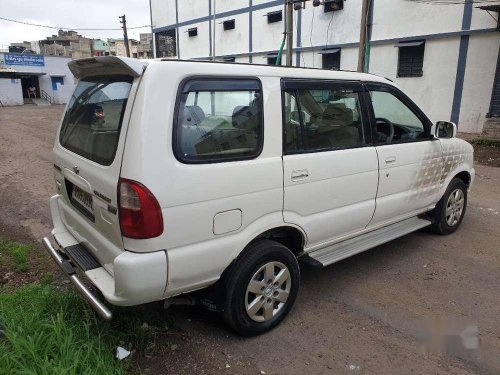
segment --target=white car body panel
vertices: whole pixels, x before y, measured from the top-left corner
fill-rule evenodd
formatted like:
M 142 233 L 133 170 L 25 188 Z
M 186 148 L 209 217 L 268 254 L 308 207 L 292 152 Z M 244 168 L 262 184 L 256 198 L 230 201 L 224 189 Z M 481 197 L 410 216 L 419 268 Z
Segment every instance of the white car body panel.
M 428 140 L 418 142 L 376 146 L 379 162 L 379 180 L 377 198 L 377 208 L 370 225 L 371 226 L 398 219 L 411 212 L 417 211 L 435 205 L 440 198 L 439 191 L 443 162 L 441 146 L 439 140 Z
M 107 57 L 82 65 L 72 62 L 72 70 L 77 77 L 110 73 L 130 74 L 134 79 L 125 111 L 115 158 L 110 166 L 99 165 L 65 149 L 56 141 L 54 148 L 55 175 L 58 194 L 50 200 L 54 226 L 53 234 L 60 248 L 82 243 L 103 265 L 85 273 L 111 304 L 130 305 L 159 300 L 208 286 L 214 283 L 251 241 L 266 231 L 281 227 L 293 228 L 301 233 L 303 253 L 311 253 L 343 241 L 426 212 L 435 206 L 453 177 L 466 171 L 473 182 L 472 147 L 459 139 L 443 139 L 393 145 L 372 146 L 306 154 L 283 155 L 281 78 L 345 80 L 390 84 L 386 79 L 367 74 L 306 69 L 289 69 L 276 67 L 153 60 L 139 63 L 135 60 Z M 264 107 L 264 139 L 262 152 L 252 160 L 202 164 L 186 164 L 176 159 L 172 146 L 173 127 L 179 87 L 184 79 L 192 76 L 215 77 L 255 77 L 261 82 Z M 109 209 L 118 207 L 117 186 L 119 178 L 138 181 L 149 189 L 160 204 L 165 231 L 157 237 L 148 239 L 122 237 L 118 215 Z M 72 207 L 64 187 L 66 179 L 93 196 L 95 224 L 91 223 Z M 307 171 L 308 179 L 291 181 L 294 171 Z M 395 162 L 386 164 L 385 160 L 395 157 Z M 79 174 L 74 173 L 73 166 L 78 166 Z
M 308 235 L 307 247 L 313 247 L 330 241 L 341 236 L 362 230 L 367 226 L 374 214 L 378 180 L 378 170 L 377 155 L 374 147 L 364 147 L 335 151 L 284 156 L 284 189 L 285 193 L 284 214 L 284 222 L 298 224 Z M 292 181 L 292 173 L 296 170 L 307 170 L 309 177 L 303 180 Z

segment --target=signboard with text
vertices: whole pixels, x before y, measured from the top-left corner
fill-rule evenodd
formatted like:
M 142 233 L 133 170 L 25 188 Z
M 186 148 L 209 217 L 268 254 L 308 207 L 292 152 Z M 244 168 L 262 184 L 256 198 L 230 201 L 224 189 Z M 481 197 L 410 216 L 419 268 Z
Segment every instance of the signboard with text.
M 44 55 L 24 54 L 6 53 L 4 56 L 4 61 L 5 65 L 14 65 L 35 66 L 45 66 Z

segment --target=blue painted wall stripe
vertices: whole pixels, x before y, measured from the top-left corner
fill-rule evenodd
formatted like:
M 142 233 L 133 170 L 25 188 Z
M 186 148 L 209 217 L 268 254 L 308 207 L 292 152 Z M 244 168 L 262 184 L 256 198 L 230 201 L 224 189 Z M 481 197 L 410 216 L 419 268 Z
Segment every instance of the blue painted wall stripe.
M 252 0 L 249 0 L 249 12 L 248 10 L 249 18 L 249 45 L 248 50 L 250 54 L 249 55 L 249 63 L 253 63 L 253 57 L 251 53 L 252 53 L 253 49 L 253 15 Z
M 487 29 L 464 31 L 465 32 L 448 33 L 420 36 L 416 37 L 398 38 L 374 41 L 371 42 L 371 45 L 397 44 L 398 42 L 402 42 L 425 39 L 429 40 L 442 38 L 446 38 L 453 36 L 474 35 L 489 32 L 497 32 L 497 28 Z M 334 44 L 328 45 L 322 45 L 310 47 L 311 46 L 303 47 L 298 47 L 294 48 L 294 52 L 302 52 L 321 51 L 322 49 L 345 48 L 358 47 L 359 43 L 355 42 L 355 43 Z M 267 50 L 265 51 L 254 51 L 250 53 L 246 52 L 237 54 L 232 54 L 229 56 L 240 57 L 262 55 L 277 53 L 279 50 Z M 205 59 L 208 57 L 199 57 L 195 59 Z M 227 55 L 219 55 L 216 57 L 223 57 Z
M 180 59 L 180 52 L 179 33 L 179 27 L 177 26 L 178 24 L 178 0 L 175 0 L 176 14 L 176 27 L 175 25 L 176 33 L 176 42 L 177 54 L 177 58 Z
M 209 28 L 209 56 L 211 57 L 213 53 L 212 52 L 212 47 L 213 49 L 212 42 L 212 1 L 210 0 L 208 0 L 209 6 L 209 14 L 208 18 Z M 215 28 L 215 25 L 214 26 Z
M 461 36 L 460 40 L 459 53 L 457 65 L 456 77 L 454 90 L 454 94 L 450 118 L 452 122 L 458 123 L 460 118 L 460 113 L 464 82 L 469 42 L 469 34 Z M 473 6 L 473 0 L 466 0 L 464 6 L 464 10 L 462 22 L 462 31 L 470 30 Z

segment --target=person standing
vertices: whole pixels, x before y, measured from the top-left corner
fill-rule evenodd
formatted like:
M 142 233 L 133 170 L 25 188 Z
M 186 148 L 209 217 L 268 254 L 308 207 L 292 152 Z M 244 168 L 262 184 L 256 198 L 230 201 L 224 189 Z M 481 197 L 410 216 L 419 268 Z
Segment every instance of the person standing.
M 28 98 L 31 98 L 33 95 L 33 98 L 36 98 L 36 88 L 32 85 L 31 84 L 27 91 L 28 95 Z

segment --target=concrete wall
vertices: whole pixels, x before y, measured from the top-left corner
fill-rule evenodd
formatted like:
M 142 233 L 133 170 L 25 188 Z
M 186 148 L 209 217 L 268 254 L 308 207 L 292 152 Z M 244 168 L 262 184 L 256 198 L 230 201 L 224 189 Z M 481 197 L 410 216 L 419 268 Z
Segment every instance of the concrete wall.
M 209 32 L 209 25 L 207 21 L 202 23 L 198 23 L 183 27 L 179 27 L 179 43 L 182 47 L 180 50 L 180 54 L 183 59 L 186 59 L 210 55 Z M 198 35 L 193 37 L 189 37 L 188 33 L 188 29 L 195 27 L 198 29 Z
M 453 37 L 443 39 L 427 41 L 425 45 L 423 72 L 423 77 L 397 78 L 398 55 L 399 50 L 394 43 L 374 46 L 371 51 L 370 66 L 370 72 L 390 79 L 395 83 L 417 103 L 432 120 L 450 120 L 455 83 L 460 37 Z
M 21 79 L 0 78 L 0 100 L 3 106 L 10 106 L 21 105 L 23 104 L 23 100 L 21 83 Z
M 378 0 L 374 0 L 373 25 L 372 39 L 375 40 L 408 37 L 419 35 L 425 35 L 450 32 L 460 30 L 462 23 L 462 18 L 464 7 L 463 3 L 458 5 L 434 5 L 410 1 Z
M 176 0 L 151 0 L 151 7 L 153 11 L 152 14 L 152 18 L 153 28 L 158 28 L 163 26 L 172 25 L 176 23 L 176 15 L 175 11 L 176 5 Z
M 217 19 L 215 26 L 215 38 L 216 42 L 215 49 L 217 55 L 228 55 L 244 53 L 248 51 L 249 39 L 249 35 L 248 31 L 249 19 L 248 14 L 243 14 L 239 15 Z M 235 19 L 235 29 L 225 31 L 223 27 L 223 21 Z M 220 0 L 217 4 L 217 7 L 219 7 Z
M 495 72 L 500 45 L 500 36 L 496 33 L 485 35 L 475 35 L 470 37 L 467 58 L 467 63 L 464 82 L 460 113 L 459 131 L 475 133 L 480 133 L 486 120 L 485 115 L 489 110 L 491 97 L 493 86 L 493 79 Z
M 284 28 L 284 21 L 268 24 L 266 13 L 283 10 L 283 6 L 276 6 L 252 12 L 252 23 L 253 21 L 252 29 L 254 30 L 253 37 L 253 52 L 266 51 L 275 51 L 279 49 L 282 41 Z M 284 13 L 283 15 L 283 21 L 284 19 Z
M 325 13 L 322 6 L 316 8 L 309 5 L 302 11 L 301 44 L 304 47 L 317 46 L 322 49 L 325 45 L 351 43 L 359 41 L 360 27 L 361 1 L 355 0 L 344 1 L 344 9 L 340 11 L 329 12 Z

